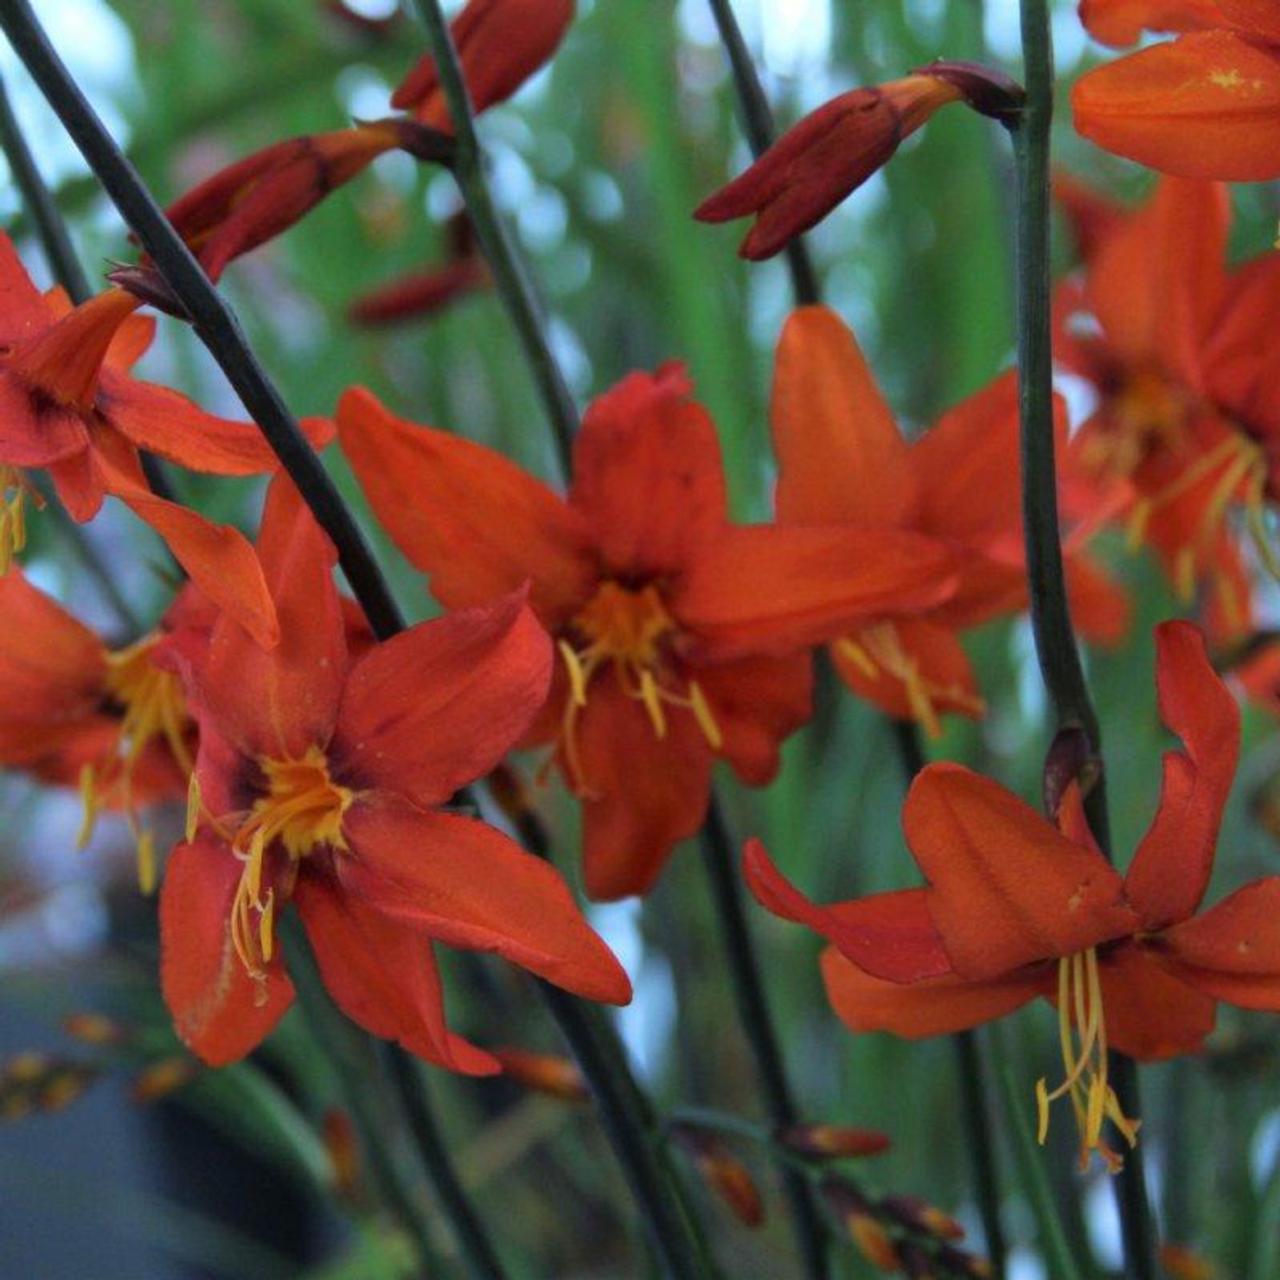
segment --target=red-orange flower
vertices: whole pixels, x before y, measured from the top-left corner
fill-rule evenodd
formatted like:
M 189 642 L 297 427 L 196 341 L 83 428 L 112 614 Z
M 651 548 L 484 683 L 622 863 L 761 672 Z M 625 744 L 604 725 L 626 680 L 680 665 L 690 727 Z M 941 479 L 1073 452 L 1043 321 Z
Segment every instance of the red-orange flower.
M 779 874 L 758 841 L 746 853 L 747 879 L 759 901 L 778 915 L 809 925 L 832 943 L 822 959 L 828 993 L 839 1016 L 854 1030 L 887 1030 L 909 1037 L 931 1036 L 985 1023 L 1041 995 L 1057 1004 L 1067 1076 L 1054 1091 L 1038 1085 L 1042 1137 L 1053 1098 L 1070 1096 L 1082 1132 L 1082 1155 L 1095 1148 L 1112 1158 L 1100 1135 L 1107 1116 L 1130 1142 L 1134 1135 L 1106 1080 L 1107 1046 L 1145 1060 L 1196 1051 L 1213 1027 L 1216 1000 L 1256 1009 L 1280 1011 L 1280 876 L 1254 881 L 1203 914 L 1197 914 L 1212 871 L 1216 839 L 1239 753 L 1239 709 L 1207 659 L 1202 636 L 1192 624 L 1171 621 L 1156 629 L 1160 716 L 1184 746 L 1165 755 L 1160 806 L 1123 879 L 1107 862 L 1089 837 L 1077 785 L 1068 787 L 1056 827 L 1000 785 L 954 764 L 931 765 L 916 778 L 903 811 L 904 832 L 928 887 L 871 896 L 822 908 L 809 902 Z
M 521 85 L 553 56 L 575 15 L 575 0 L 469 0 L 451 23 L 451 33 L 474 111 L 478 113 L 511 97 Z M 453 126 L 433 57 L 426 55 L 413 68 L 393 93 L 391 106 L 409 111 L 424 125 L 448 132 Z
M 407 120 L 393 118 L 359 123 L 350 128 L 288 139 L 268 146 L 215 173 L 174 202 L 166 212 L 173 225 L 196 254 L 209 277 L 216 281 L 230 262 L 289 229 L 334 190 L 362 173 L 380 155 L 399 148 L 426 160 L 443 157 L 442 141 Z
M 236 476 L 274 470 L 277 462 L 255 426 L 214 417 L 177 392 L 133 378 L 127 372 L 150 344 L 154 322 L 134 316 L 138 301 L 120 289 L 110 289 L 72 310 L 59 290 L 43 296 L 31 282 L 7 237 L 0 236 L 0 499 L 0 570 L 22 540 L 21 498 L 28 485 L 23 470 L 45 468 L 69 513 L 81 523 L 94 517 L 107 493 L 119 498 L 164 539 L 181 565 L 215 603 L 237 614 L 264 644 L 275 641 L 275 620 L 258 561 L 243 535 L 151 493 L 142 473 L 137 450 L 146 449 L 198 471 Z M 313 441 L 323 444 L 328 424 L 313 423 Z
M 857 625 L 935 605 L 954 588 L 951 557 L 937 541 L 906 531 L 732 526 L 727 520 L 724 480 L 714 425 L 704 410 L 687 399 L 688 385 L 680 370 L 669 366 L 656 375 L 632 374 L 591 406 L 575 446 L 572 485 L 567 501 L 495 452 L 456 436 L 396 419 L 361 388 L 347 392 L 337 410 L 341 443 L 381 522 L 412 562 L 430 575 L 434 594 L 450 608 L 476 604 L 530 580 L 532 608 L 555 639 L 560 660 L 549 700 L 529 740 L 556 743 L 558 764 L 584 805 L 586 891 L 595 898 L 615 898 L 649 889 L 676 842 L 698 830 L 706 811 L 713 759 L 723 757 L 751 785 L 765 784 L 777 770 L 779 742 L 808 718 L 811 674 L 806 647 Z
M 1119 213 L 1091 240 L 1084 277 L 1066 280 L 1056 296 L 1055 356 L 1068 371 L 1088 379 L 1099 396 L 1097 407 L 1073 439 L 1070 466 L 1111 490 L 1111 506 L 1128 524 L 1132 542 L 1149 541 L 1186 599 L 1201 582 L 1212 587 L 1211 605 L 1222 620 L 1215 630 L 1242 631 L 1250 617 L 1247 581 L 1230 515 L 1242 508 L 1264 556 L 1271 555 L 1262 527 L 1263 504 L 1275 491 L 1274 464 L 1280 453 L 1280 399 L 1274 393 L 1272 346 L 1262 339 L 1271 305 L 1280 301 L 1280 274 L 1271 255 L 1228 274 L 1225 264 L 1229 209 L 1226 190 L 1218 184 L 1163 178 L 1149 201 L 1132 213 Z
M 200 733 L 186 840 L 171 853 L 161 897 L 162 988 L 180 1037 L 207 1062 L 220 1065 L 246 1054 L 270 1031 L 294 995 L 276 944 L 276 917 L 290 902 L 298 907 L 326 985 L 347 1015 L 376 1035 L 397 1040 L 419 1056 L 463 1072 L 496 1071 L 494 1059 L 447 1030 L 441 988 L 428 940 L 497 953 L 550 981 L 589 998 L 625 1003 L 631 988 L 616 960 L 587 925 L 559 873 L 480 820 L 440 811 L 456 791 L 496 765 L 543 703 L 551 668 L 550 643 L 518 592 L 491 605 L 415 626 L 352 661 L 332 572 L 335 554 L 283 476 L 272 483 L 258 546 L 282 628 L 279 646 L 264 650 L 228 615 L 216 623 L 204 658 L 174 653 Z
M 195 749 L 194 728 L 177 678 L 153 661 L 155 650 L 170 629 L 194 625 L 202 608 L 201 598 L 191 585 L 178 595 L 158 629 L 117 650 L 14 570 L 0 578 L 0 612 L 7 620 L 0 632 L 0 765 L 24 770 L 45 783 L 80 787 L 86 808 L 82 839 L 87 839 L 99 809 L 123 810 L 137 841 L 140 883 L 145 892 L 155 884 L 152 834 L 141 823 L 140 810 L 159 801 L 184 795 Z
M 856 692 L 897 718 L 916 720 L 936 737 L 943 712 L 981 716 L 984 704 L 958 634 L 963 629 L 1026 606 L 1026 577 L 1021 543 L 1017 384 L 1010 373 L 951 410 L 913 443 L 906 442 L 849 328 L 826 307 L 805 307 L 794 311 L 784 326 L 777 349 L 771 417 L 779 471 L 776 500 L 779 521 L 789 524 L 842 524 L 866 530 L 910 530 L 945 542 L 955 554 L 960 575 L 956 593 L 932 611 L 881 617 L 870 626 L 836 639 L 829 652 L 842 679 Z M 1073 553 L 1068 560 L 1078 618 L 1090 635 L 1116 641 L 1127 629 L 1127 601 L 1083 555 Z
M 1144 29 L 1185 33 L 1170 42 L 1158 43 L 1101 66 L 1079 79 L 1072 92 L 1075 126 L 1080 133 L 1106 149 L 1162 171 L 1186 177 L 1244 181 L 1280 177 L 1280 10 L 1265 0 L 1083 0 L 1080 16 L 1094 36 L 1108 44 L 1132 44 Z
M 972 64 L 935 64 L 883 85 L 857 88 L 833 99 L 788 130 L 745 172 L 705 200 L 694 213 L 696 219 L 714 224 L 756 214 L 756 222 L 738 249 L 742 258 L 763 260 L 780 252 L 789 241 L 817 223 L 888 161 L 902 143 L 944 105 L 961 100 L 987 114 L 1002 116 L 1016 107 L 1021 91 L 1003 76 Z

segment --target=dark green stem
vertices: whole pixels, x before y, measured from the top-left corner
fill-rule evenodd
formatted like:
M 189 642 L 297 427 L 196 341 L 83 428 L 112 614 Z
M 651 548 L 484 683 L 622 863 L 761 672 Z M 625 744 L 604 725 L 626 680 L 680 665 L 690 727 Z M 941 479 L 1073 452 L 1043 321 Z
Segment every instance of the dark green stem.
M 548 342 L 542 309 L 523 264 L 494 205 L 485 176 L 485 159 L 477 137 L 470 97 L 450 31 L 437 0 L 413 0 L 425 30 L 451 117 L 457 146 L 452 167 L 485 256 L 518 335 L 550 420 L 560 451 L 567 457 L 578 426 L 578 411 Z
M 774 119 L 753 60 L 744 40 L 730 0 L 708 0 L 729 61 L 744 132 L 754 157 L 759 158 L 773 143 L 775 132 Z M 820 290 L 814 268 L 803 239 L 798 237 L 787 245 L 786 256 L 796 303 L 800 306 L 817 304 L 820 300 Z
M 786 1073 L 777 1033 L 768 1006 L 759 961 L 747 920 L 734 842 L 719 798 L 713 793 L 702 835 L 703 861 L 714 900 L 739 1015 L 756 1064 L 763 1101 L 770 1121 L 778 1127 L 796 1124 L 798 1117 Z M 806 1273 L 815 1280 L 828 1276 L 826 1232 L 809 1181 L 797 1171 L 781 1163 L 781 1175 Z
M 1068 606 L 1059 531 L 1053 425 L 1050 250 L 1050 131 L 1055 87 L 1047 0 L 1021 0 L 1021 28 L 1027 98 L 1024 113 L 1012 128 L 1017 178 L 1017 315 L 1024 528 L 1031 615 L 1041 673 L 1054 708 L 1057 730 L 1083 729 L 1094 755 L 1101 760 L 1099 724 L 1086 684 Z M 1153 1235 L 1141 1146 L 1129 1152 L 1116 1186 L 1125 1247 L 1126 1274 L 1136 1280 L 1157 1280 Z M 1137 1071 L 1131 1059 L 1112 1053 L 1111 1066 L 1120 1108 L 1136 1122 L 1141 1115 Z M 1105 790 L 1101 782 L 1091 790 L 1086 806 L 1091 829 L 1101 848 L 1110 854 L 1110 835 Z
M 502 1280 L 506 1275 L 485 1229 L 457 1176 L 431 1106 L 423 1067 L 414 1057 L 398 1046 L 386 1044 L 383 1055 L 388 1073 L 396 1083 L 417 1149 L 425 1164 L 436 1192 L 447 1214 L 471 1280 Z

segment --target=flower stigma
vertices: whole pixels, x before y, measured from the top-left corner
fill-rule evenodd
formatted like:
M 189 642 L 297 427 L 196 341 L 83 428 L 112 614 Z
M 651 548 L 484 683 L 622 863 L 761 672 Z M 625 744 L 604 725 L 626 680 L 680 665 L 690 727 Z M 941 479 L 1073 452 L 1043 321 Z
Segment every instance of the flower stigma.
M 1063 1081 L 1051 1093 L 1042 1077 L 1037 1083 L 1038 1141 L 1043 1146 L 1048 1134 L 1050 1105 L 1064 1095 L 1070 1098 L 1080 1136 L 1080 1167 L 1086 1170 L 1092 1152 L 1097 1151 L 1114 1175 L 1123 1167 L 1123 1157 L 1101 1139 L 1104 1120 L 1109 1119 L 1131 1148 L 1136 1147 L 1139 1122 L 1126 1117 L 1108 1080 L 1108 1056 L 1104 1012 L 1096 948 L 1059 960 L 1058 991 L 1059 1032 L 1065 1072 Z
M 557 648 L 566 669 L 570 690 L 563 717 L 562 738 L 573 786 L 581 796 L 591 794 L 582 770 L 577 740 L 577 719 L 587 704 L 590 682 L 601 667 L 611 662 L 623 692 L 643 704 L 656 738 L 664 740 L 667 732 L 667 709 L 673 707 L 690 711 L 713 751 L 722 747 L 722 735 L 708 701 L 696 680 L 686 679 L 683 692 L 678 685 L 681 678 L 671 659 L 671 646 L 679 631 L 654 584 L 632 589 L 614 581 L 605 581 L 569 625 L 567 637 L 558 638 Z

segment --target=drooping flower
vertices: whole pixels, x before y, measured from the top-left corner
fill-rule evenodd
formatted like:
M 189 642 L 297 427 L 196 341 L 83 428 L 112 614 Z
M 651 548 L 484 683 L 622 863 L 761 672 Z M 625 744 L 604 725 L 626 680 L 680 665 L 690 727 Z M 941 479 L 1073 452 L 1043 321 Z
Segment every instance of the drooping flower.
M 213 174 L 174 202 L 166 212 L 171 222 L 197 256 L 209 277 L 216 281 L 232 260 L 249 252 L 290 228 L 337 188 L 357 177 L 379 156 L 397 148 L 424 160 L 440 160 L 449 154 L 448 140 L 406 119 L 388 118 L 334 131 L 296 137 L 270 145 Z
M 913 531 L 945 542 L 955 553 L 960 579 L 955 593 L 932 611 L 884 617 L 835 641 L 829 648 L 837 671 L 853 691 L 898 718 L 915 720 L 936 737 L 943 712 L 980 716 L 984 705 L 959 635 L 963 629 L 1026 606 L 1026 578 L 1021 540 L 1018 411 L 1015 375 L 1009 373 L 954 408 L 911 444 L 906 441 L 849 328 L 827 307 L 804 307 L 793 312 L 782 329 L 777 351 L 771 415 L 779 472 L 776 497 L 779 520 L 788 524 L 845 524 L 855 529 Z M 1070 537 L 1068 565 L 1077 617 L 1089 635 L 1114 642 L 1128 629 L 1126 599 L 1080 551 L 1081 538 Z
M 1123 1116 L 1107 1077 L 1108 1046 L 1143 1060 L 1196 1052 L 1214 1026 L 1216 1001 L 1280 1012 L 1280 876 L 1253 881 L 1207 911 L 1198 912 L 1213 866 L 1218 831 L 1239 751 L 1239 709 L 1207 659 L 1202 634 L 1180 620 L 1157 627 L 1157 685 L 1161 718 L 1184 746 L 1165 755 L 1160 805 L 1123 879 L 1099 852 L 1087 829 L 1078 784 L 1067 787 L 1056 826 L 998 784 L 955 764 L 930 765 L 918 776 L 907 797 L 902 820 L 909 847 L 927 881 L 927 887 L 874 895 L 826 907 L 814 905 L 781 876 L 758 840 L 748 844 L 745 874 L 756 897 L 774 914 L 809 925 L 831 943 L 821 961 L 829 996 L 837 1013 L 854 1031 L 885 1030 L 913 1039 L 985 1024 L 1042 995 L 1058 1008 L 1065 1074 L 1057 1088 L 1036 1087 L 1043 1140 L 1053 1099 L 1069 1097 L 1081 1131 L 1082 1160 L 1097 1149 L 1114 1165 L 1118 1158 L 1101 1135 L 1108 1117 L 1127 1142 L 1135 1141 L 1134 1126 Z
M 6 514 L 0 521 L 0 563 L 22 543 L 21 500 L 30 483 L 22 473 L 35 467 L 46 470 L 69 514 L 80 523 L 94 518 L 107 494 L 117 497 L 163 538 L 181 565 L 216 604 L 236 613 L 264 644 L 274 642 L 275 620 L 257 559 L 241 533 L 155 495 L 145 483 L 137 450 L 145 449 L 198 471 L 229 476 L 274 471 L 277 461 L 254 425 L 213 417 L 178 392 L 131 377 L 128 371 L 151 342 L 153 322 L 134 315 L 139 301 L 120 289 L 110 289 L 72 309 L 59 289 L 43 296 L 33 285 L 7 237 L 0 237 L 0 499 Z M 317 446 L 326 442 L 328 425 L 317 421 L 307 425 Z
M 742 258 L 764 260 L 780 252 L 792 239 L 820 221 L 891 158 L 901 143 L 948 103 L 963 101 L 982 113 L 1004 119 L 1020 105 L 1023 91 L 1003 75 L 971 63 L 935 63 L 896 81 L 846 92 L 817 109 L 780 137 L 749 169 L 701 203 L 694 215 L 700 221 L 717 223 L 755 215 L 757 220 L 739 248 Z
M 1061 284 L 1055 303 L 1055 355 L 1065 369 L 1088 380 L 1098 395 L 1097 407 L 1073 439 L 1070 465 L 1112 492 L 1111 507 L 1128 525 L 1132 544 L 1149 541 L 1182 595 L 1190 600 L 1199 584 L 1207 585 L 1223 628 L 1238 633 L 1248 624 L 1249 600 L 1238 535 L 1228 517 L 1242 512 L 1264 557 L 1272 558 L 1262 512 L 1275 491 L 1273 455 L 1280 455 L 1280 399 L 1270 393 L 1273 346 L 1264 339 L 1268 303 L 1280 300 L 1280 275 L 1268 257 L 1227 273 L 1225 262 L 1229 212 L 1226 190 L 1218 184 L 1162 178 L 1149 201 L 1131 213 L 1119 212 L 1090 241 L 1085 273 Z
M 677 842 L 698 830 L 706 810 L 713 759 L 725 758 L 748 784 L 763 785 L 775 774 L 780 742 L 808 718 L 811 672 L 806 648 L 860 624 L 933 606 L 953 590 L 952 557 L 937 541 L 907 531 L 731 525 L 727 520 L 723 471 L 714 425 L 704 410 L 688 400 L 689 385 L 677 366 L 631 376 L 592 404 L 574 448 L 572 487 L 566 500 L 487 447 L 394 417 L 362 388 L 346 392 L 337 410 L 341 443 L 378 517 L 409 560 L 430 576 L 433 593 L 450 608 L 477 604 L 530 580 L 532 607 L 555 640 L 559 659 L 550 698 L 529 739 L 555 744 L 557 762 L 584 807 L 586 891 L 595 898 L 615 898 L 648 890 Z
M 575 15 L 575 0 L 469 0 L 451 23 L 451 32 L 474 112 L 478 113 L 509 98 L 553 56 Z M 433 57 L 427 54 L 417 63 L 394 92 L 390 103 L 397 109 L 409 111 L 423 125 L 451 133 L 452 122 Z
M 1163 172 L 1193 178 L 1238 181 L 1264 180 L 1280 176 L 1280 9 L 1262 0 L 1083 0 L 1080 14 L 1091 33 L 1107 44 L 1132 45 L 1143 30 L 1183 33 L 1107 63 L 1081 76 L 1072 90 L 1075 129 L 1099 146 Z
M 191 624 L 202 603 L 190 584 L 178 596 L 157 629 L 124 647 L 113 648 L 15 569 L 0 579 L 0 610 L 7 622 L 0 630 L 0 765 L 20 769 L 49 784 L 79 787 L 85 803 L 85 823 L 81 839 L 86 842 L 101 809 L 122 811 L 136 839 L 140 886 L 149 893 L 155 882 L 154 841 L 139 814 L 153 803 L 184 796 L 195 750 L 194 730 L 177 677 L 151 660 L 166 631 Z
M 161 897 L 162 988 L 180 1036 L 204 1061 L 220 1065 L 246 1054 L 270 1031 L 292 1000 L 293 989 L 277 946 L 276 921 L 290 903 L 298 909 L 328 990 L 353 1021 L 433 1062 L 472 1074 L 497 1070 L 493 1058 L 447 1030 L 430 940 L 498 954 L 584 997 L 621 1003 L 629 999 L 629 982 L 610 952 L 589 928 L 559 873 L 480 820 L 441 810 L 456 791 L 491 769 L 521 734 L 544 700 L 551 667 L 550 643 L 518 591 L 490 605 L 418 625 L 352 659 L 331 571 L 336 557 L 286 477 L 272 481 L 258 546 L 282 628 L 278 646 L 264 650 L 228 615 L 216 622 L 204 657 L 174 651 L 200 735 L 189 808 L 188 838 L 170 856 Z

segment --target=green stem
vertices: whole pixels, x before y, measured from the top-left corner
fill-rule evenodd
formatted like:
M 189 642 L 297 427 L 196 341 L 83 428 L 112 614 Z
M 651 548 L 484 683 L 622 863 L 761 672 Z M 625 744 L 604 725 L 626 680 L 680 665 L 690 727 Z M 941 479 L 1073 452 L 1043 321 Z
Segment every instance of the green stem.
M 1021 26 L 1027 99 L 1024 113 L 1012 129 L 1017 179 L 1017 314 L 1024 527 L 1031 616 L 1041 672 L 1054 709 L 1057 730 L 1080 728 L 1086 733 L 1094 756 L 1101 758 L 1099 725 L 1086 683 L 1068 607 L 1059 531 L 1053 421 L 1050 252 L 1050 130 L 1055 86 L 1047 0 L 1021 0 Z M 1130 1152 L 1115 1185 L 1125 1246 L 1126 1274 L 1136 1280 L 1157 1280 L 1152 1224 L 1144 1177 L 1141 1147 Z M 1131 1059 L 1112 1053 L 1111 1064 L 1117 1098 L 1124 1113 L 1136 1122 L 1141 1117 L 1137 1071 Z M 1110 837 L 1105 788 L 1100 780 L 1085 802 L 1091 829 L 1100 847 L 1110 855 Z
M 966 1130 L 966 1142 L 983 1228 L 987 1256 L 992 1268 L 994 1280 L 1002 1280 L 1007 1264 L 1007 1247 L 1000 1215 L 1000 1197 L 991 1121 L 991 1103 L 976 1031 L 967 1029 L 952 1036 L 963 1098 L 962 1113 Z
M 1052 1280 L 1085 1280 L 1070 1251 L 1043 1162 L 1043 1152 L 1036 1142 L 1029 1121 L 1029 1095 L 1021 1091 L 1008 1058 L 1007 1048 L 997 1028 L 993 1027 L 990 1045 L 996 1064 L 996 1076 L 1001 1088 L 1007 1125 L 1012 1134 L 1015 1160 L 1019 1170 L 1021 1184 L 1039 1228 L 1040 1242 Z
M 763 1101 L 770 1120 L 776 1126 L 789 1126 L 797 1122 L 797 1112 L 786 1073 L 777 1033 L 768 1005 L 760 965 L 746 915 L 734 841 L 719 797 L 713 793 L 702 835 L 703 861 L 712 893 L 739 1016 L 754 1057 Z M 828 1274 L 826 1231 L 809 1181 L 792 1168 L 782 1166 L 782 1180 L 806 1274 L 815 1280 L 823 1280 Z
M 549 417 L 561 453 L 568 457 L 578 425 L 578 411 L 547 340 L 543 313 L 527 272 L 494 205 L 485 176 L 485 159 L 477 137 L 470 97 L 450 31 L 437 0 L 414 0 L 414 6 L 426 31 L 452 121 L 457 146 L 453 168 L 472 223 L 520 341 Z

